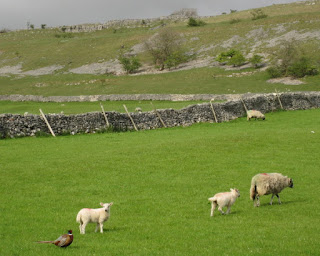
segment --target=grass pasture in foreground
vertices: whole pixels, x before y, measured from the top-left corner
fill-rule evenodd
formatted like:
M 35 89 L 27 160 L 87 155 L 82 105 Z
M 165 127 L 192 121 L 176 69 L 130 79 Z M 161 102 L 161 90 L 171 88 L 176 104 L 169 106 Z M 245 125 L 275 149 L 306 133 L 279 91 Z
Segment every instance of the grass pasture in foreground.
M 276 112 L 266 114 L 266 121 L 246 121 L 244 117 L 228 123 L 210 124 L 199 124 L 187 127 L 135 132 L 81 135 L 72 136 L 11 139 L 0 140 L 1 170 L 0 236 L 1 240 L 0 255 L 204 255 L 319 255 L 320 209 L 318 198 L 320 155 L 319 147 L 320 137 L 320 109 L 300 111 Z M 283 205 L 278 205 L 276 199 L 273 206 L 268 205 L 271 196 L 261 197 L 261 207 L 255 209 L 249 198 L 250 179 L 255 173 L 278 171 L 294 179 L 294 189 L 287 188 L 280 194 Z M 113 202 L 110 220 L 105 223 L 103 234 L 95 233 L 93 224 L 87 226 L 87 235 L 80 235 L 75 219 L 78 211 L 84 207 L 98 208 L 100 202 Z M 216 212 L 214 218 L 210 218 L 210 207 L 207 198 L 218 192 L 226 191 L 235 186 L 241 193 L 228 217 Z M 57 248 L 53 245 L 34 243 L 39 240 L 53 240 L 68 229 L 74 230 L 74 243 L 66 249 Z

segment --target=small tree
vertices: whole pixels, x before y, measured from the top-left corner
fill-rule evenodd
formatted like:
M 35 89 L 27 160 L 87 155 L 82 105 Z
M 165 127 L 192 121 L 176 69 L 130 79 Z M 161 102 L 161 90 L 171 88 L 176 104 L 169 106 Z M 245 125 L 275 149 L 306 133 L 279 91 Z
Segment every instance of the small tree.
M 33 29 L 35 28 L 34 25 L 35 24 L 30 24 L 30 29 L 34 30 Z
M 178 51 L 174 52 L 166 59 L 165 64 L 166 68 L 170 69 L 174 67 L 175 68 L 180 64 L 186 62 L 188 59 L 188 57 L 184 54 L 181 52 Z
M 249 59 L 249 62 L 256 68 L 260 67 L 261 66 L 263 57 L 259 55 L 255 54 L 252 58 Z
M 242 54 L 242 53 L 234 49 L 232 49 L 226 52 L 223 52 L 218 55 L 216 59 L 217 61 L 223 64 L 227 64 L 235 66 L 239 66 L 243 65 L 245 61 L 245 57 Z
M 246 60 L 244 56 L 243 57 L 242 53 L 238 52 L 230 58 L 228 62 L 229 65 L 234 65 L 232 66 L 236 67 L 240 66 L 244 64 Z
M 302 49 L 303 48 L 294 41 L 290 42 L 284 42 L 281 49 L 275 53 L 275 62 L 272 66 L 268 68 L 268 72 L 271 77 L 282 77 L 291 76 L 296 78 L 300 78 L 309 75 L 318 75 L 318 69 L 314 64 L 311 58 L 306 55 Z
M 141 66 L 141 64 L 139 60 L 136 56 L 131 56 L 127 57 L 122 54 L 121 54 L 119 58 L 119 60 L 122 65 L 123 69 L 125 70 L 127 74 L 135 73 Z
M 46 28 L 46 24 L 41 24 L 41 29 L 45 29 Z
M 148 53 L 152 56 L 155 66 L 162 70 L 171 67 L 176 66 L 188 60 L 188 58 L 184 49 L 182 46 L 182 37 L 176 32 L 170 28 L 163 28 L 159 33 L 152 37 L 144 43 Z

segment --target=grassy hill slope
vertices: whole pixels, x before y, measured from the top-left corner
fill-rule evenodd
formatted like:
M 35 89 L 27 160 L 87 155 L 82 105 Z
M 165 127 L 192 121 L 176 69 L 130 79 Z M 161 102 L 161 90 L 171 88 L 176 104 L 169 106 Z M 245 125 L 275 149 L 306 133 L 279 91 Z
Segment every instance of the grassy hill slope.
M 0 76 L 0 94 L 16 94 L 68 95 L 91 94 L 132 93 L 230 93 L 274 91 L 275 87 L 279 90 L 319 90 L 316 78 L 303 79 L 307 86 L 293 86 L 271 85 L 264 83 L 267 78 L 264 72 L 240 79 L 234 79 L 230 75 L 236 71 L 225 71 L 219 68 L 205 68 L 194 71 L 183 71 L 167 74 L 143 75 L 139 77 L 95 75 L 71 74 L 71 70 L 86 65 L 110 62 L 110 66 L 114 66 L 112 62 L 118 57 L 120 47 L 124 46 L 128 50 L 144 42 L 160 30 L 147 27 L 111 29 L 85 33 L 63 33 L 57 29 L 51 29 L 23 30 L 0 34 L 0 75 L 5 68 L 11 70 L 7 76 Z M 208 24 L 202 27 L 188 27 L 186 22 L 165 21 L 166 26 L 172 28 L 183 35 L 188 49 L 197 56 L 198 60 L 209 58 L 208 66 L 213 67 L 214 57 L 221 52 L 232 48 L 240 50 L 244 55 L 249 56 L 256 53 L 263 54 L 266 60 L 271 59 L 274 51 L 280 47 L 284 40 L 296 40 L 302 42 L 301 46 L 309 56 L 319 61 L 320 57 L 320 22 L 318 18 L 320 14 L 320 1 L 313 2 L 301 2 L 284 5 L 274 5 L 261 9 L 268 15 L 265 19 L 252 20 L 251 10 L 216 16 L 202 19 Z M 21 76 L 23 72 L 36 70 L 49 68 L 48 67 L 58 68 L 52 74 L 41 76 Z M 151 60 L 144 51 L 138 51 L 138 56 L 146 67 L 151 66 Z M 14 66 L 17 72 L 11 72 Z M 156 27 L 158 23 L 151 26 Z

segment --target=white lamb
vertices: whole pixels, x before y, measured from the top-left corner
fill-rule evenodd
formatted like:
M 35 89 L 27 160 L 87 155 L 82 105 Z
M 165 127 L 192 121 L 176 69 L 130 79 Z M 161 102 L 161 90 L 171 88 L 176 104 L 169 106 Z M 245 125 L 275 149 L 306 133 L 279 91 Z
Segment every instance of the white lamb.
M 247 119 L 249 122 L 252 118 L 265 120 L 265 115 L 260 112 L 261 111 L 254 110 L 251 110 L 247 111 Z
M 254 201 L 254 206 L 258 206 L 260 205 L 259 196 L 265 195 L 272 194 L 270 205 L 272 205 L 272 201 L 275 194 L 276 195 L 278 199 L 279 204 L 281 204 L 280 198 L 278 194 L 285 188 L 288 187 L 293 188 L 293 180 L 290 178 L 279 173 L 262 173 L 256 175 L 252 178 L 250 192 L 250 199 Z
M 231 189 L 230 188 L 231 192 L 224 192 L 215 194 L 214 196 L 208 199 L 211 203 L 211 218 L 217 205 L 219 205 L 219 206 L 218 210 L 223 214 L 229 214 L 231 206 L 233 205 L 238 197 L 240 197 L 240 193 L 238 189 Z M 228 207 L 226 213 L 223 212 L 222 208 L 224 207 L 226 206 Z
M 103 223 L 110 218 L 110 208 L 113 204 L 112 202 L 110 203 L 101 203 L 99 204 L 103 207 L 101 208 L 94 209 L 88 208 L 84 208 L 79 211 L 77 215 L 76 220 L 80 225 L 80 234 L 85 234 L 85 229 L 87 224 L 93 222 L 93 223 L 97 223 L 96 227 L 95 232 L 97 232 L 100 225 L 100 233 L 103 233 Z

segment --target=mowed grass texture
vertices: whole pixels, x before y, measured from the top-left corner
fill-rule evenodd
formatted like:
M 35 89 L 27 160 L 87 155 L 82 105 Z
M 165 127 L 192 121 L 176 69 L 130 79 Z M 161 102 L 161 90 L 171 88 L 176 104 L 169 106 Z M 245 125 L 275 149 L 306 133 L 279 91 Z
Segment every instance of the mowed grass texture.
M 246 121 L 244 117 L 228 123 L 210 124 L 198 124 L 192 126 L 148 131 L 52 137 L 9 139 L 0 141 L 1 173 L 0 233 L 1 237 L 0 255 L 291 255 L 319 255 L 319 215 L 320 117 L 320 109 L 300 111 L 276 112 L 266 114 L 266 121 Z M 280 195 L 283 205 L 269 205 L 270 196 L 261 197 L 261 207 L 255 209 L 249 198 L 251 176 L 261 172 L 280 172 L 294 179 L 294 189 L 286 188 Z M 87 225 L 86 234 L 81 236 L 75 219 L 77 212 L 83 207 L 98 208 L 100 202 L 115 202 L 111 209 L 111 217 L 105 224 L 103 234 L 94 233 L 95 224 Z M 218 192 L 226 191 L 235 187 L 240 190 L 241 195 L 231 209 L 231 215 L 224 216 L 217 212 L 210 219 L 210 205 L 207 199 Z M 48 244 L 36 244 L 40 240 L 53 240 L 69 229 L 74 230 L 74 243 L 65 249 Z

